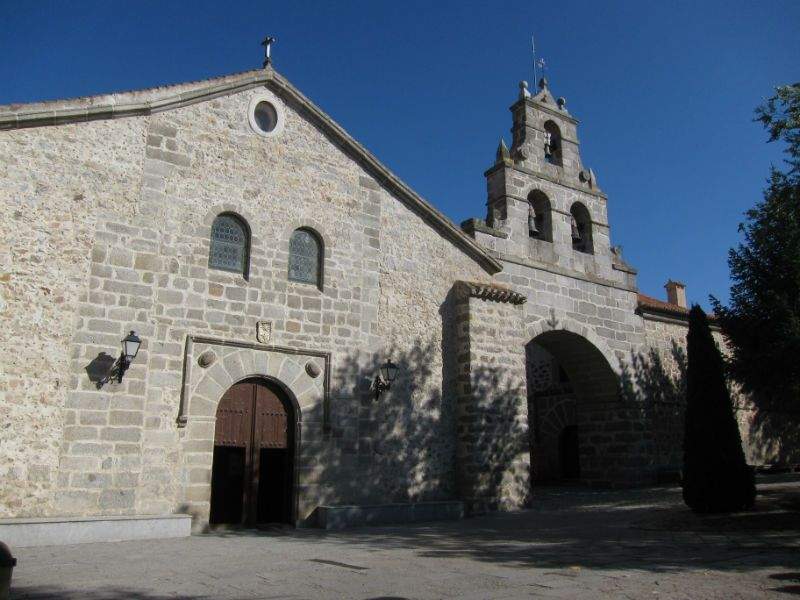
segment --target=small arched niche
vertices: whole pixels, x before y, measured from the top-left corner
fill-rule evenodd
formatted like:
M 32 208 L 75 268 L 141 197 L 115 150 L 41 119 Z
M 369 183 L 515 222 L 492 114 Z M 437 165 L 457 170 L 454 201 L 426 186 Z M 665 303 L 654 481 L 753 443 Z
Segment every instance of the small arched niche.
M 551 204 L 547 196 L 540 190 L 533 190 L 528 196 L 529 207 L 528 222 L 529 237 L 552 243 L 552 213 Z
M 548 120 L 544 125 L 545 135 L 545 159 L 551 164 L 558 166 L 563 166 L 562 153 L 562 139 L 559 126 L 554 121 Z
M 575 202 L 570 208 L 571 222 L 571 236 L 573 249 L 580 252 L 593 255 L 592 223 L 590 214 L 586 206 L 579 202 Z

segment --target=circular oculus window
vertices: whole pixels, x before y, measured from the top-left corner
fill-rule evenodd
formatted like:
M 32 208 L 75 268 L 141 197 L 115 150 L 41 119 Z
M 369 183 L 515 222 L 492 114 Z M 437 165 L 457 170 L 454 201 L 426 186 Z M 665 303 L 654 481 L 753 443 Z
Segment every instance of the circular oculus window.
M 250 102 L 249 111 L 249 119 L 251 127 L 255 133 L 265 137 L 269 137 L 277 135 L 283 130 L 284 118 L 282 107 L 277 99 L 270 94 L 266 93 L 262 93 L 252 98 Z
M 274 131 L 277 125 L 277 112 L 274 106 L 269 101 L 259 101 L 254 110 L 254 116 L 257 126 L 262 132 L 267 133 Z

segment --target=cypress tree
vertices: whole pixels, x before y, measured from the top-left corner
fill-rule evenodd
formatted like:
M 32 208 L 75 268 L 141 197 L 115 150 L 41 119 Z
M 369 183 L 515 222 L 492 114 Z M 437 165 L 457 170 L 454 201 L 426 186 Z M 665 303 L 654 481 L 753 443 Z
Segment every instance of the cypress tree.
M 684 443 L 683 488 L 683 500 L 693 511 L 702 513 L 735 511 L 752 508 L 755 498 L 754 473 L 746 463 L 729 393 L 726 383 L 722 358 L 712 336 L 706 315 L 700 307 L 696 305 L 690 310 L 687 343 L 688 364 L 687 371 L 687 400 Z

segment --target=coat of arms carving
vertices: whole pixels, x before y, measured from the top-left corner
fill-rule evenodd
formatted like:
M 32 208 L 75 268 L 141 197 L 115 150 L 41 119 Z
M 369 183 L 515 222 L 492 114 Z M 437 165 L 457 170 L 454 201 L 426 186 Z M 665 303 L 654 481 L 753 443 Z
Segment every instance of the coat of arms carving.
M 258 321 L 256 324 L 256 333 L 257 341 L 261 344 L 269 344 L 271 336 L 272 330 L 272 321 Z

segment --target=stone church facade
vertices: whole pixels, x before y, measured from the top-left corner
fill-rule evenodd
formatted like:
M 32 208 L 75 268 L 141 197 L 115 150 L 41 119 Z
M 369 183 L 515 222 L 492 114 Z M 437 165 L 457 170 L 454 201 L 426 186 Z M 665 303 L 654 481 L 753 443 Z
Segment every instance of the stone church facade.
M 302 525 L 315 524 L 321 507 L 463 502 L 468 512 L 529 506 L 537 481 L 570 477 L 595 485 L 649 484 L 680 464 L 680 408 L 677 403 L 687 309 L 682 284 L 669 283 L 669 303 L 638 294 L 635 271 L 612 245 L 604 192 L 580 158 L 576 120 L 543 82 L 536 94 L 522 86 L 512 111 L 512 146 L 501 143 L 487 177 L 487 214 L 456 226 L 400 180 L 280 74 L 267 68 L 206 81 L 74 100 L 0 107 L 0 196 L 6 233 L 1 250 L 0 338 L 2 342 L 0 456 L 0 518 L 56 518 L 190 514 L 198 531 L 213 523 L 279 521 Z M 142 339 L 141 350 L 119 378 L 120 340 L 132 330 Z M 380 374 L 390 360 L 398 374 L 387 390 Z M 647 389 L 654 368 L 669 389 Z

